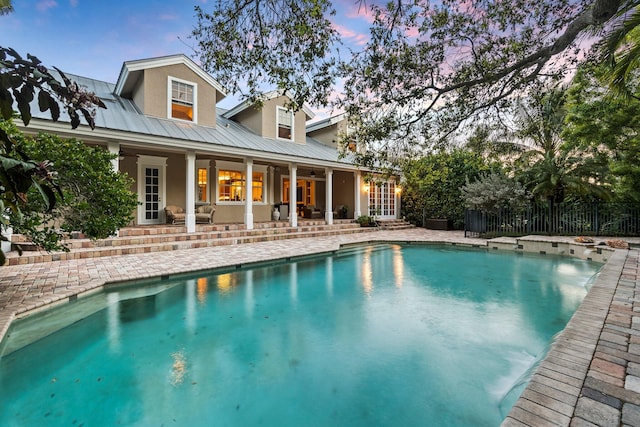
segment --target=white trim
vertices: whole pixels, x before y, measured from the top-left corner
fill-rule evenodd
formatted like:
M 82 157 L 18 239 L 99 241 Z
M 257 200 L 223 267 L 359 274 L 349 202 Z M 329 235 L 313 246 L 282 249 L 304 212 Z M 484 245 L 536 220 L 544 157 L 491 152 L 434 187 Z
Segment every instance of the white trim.
M 395 178 L 392 177 L 382 182 L 380 186 L 376 185 L 373 181 L 369 181 L 369 189 L 367 197 L 368 201 L 367 206 L 367 215 L 373 216 L 378 219 L 394 219 L 398 218 L 399 212 L 399 207 L 397 203 L 398 194 L 395 190 L 396 186 L 398 185 Z M 393 199 L 393 211 L 390 213 L 390 209 L 384 210 L 383 209 L 385 201 L 388 201 Z M 372 212 L 372 209 L 380 209 L 380 213 Z M 373 207 L 371 203 L 372 193 L 376 193 L 373 196 Z M 372 187 L 380 190 L 376 190 L 372 191 Z M 393 190 L 390 189 L 391 185 L 393 185 Z
M 215 160 L 215 199 L 214 203 L 218 205 L 244 205 L 249 195 L 245 194 L 245 200 L 235 201 L 219 201 L 220 194 L 219 191 L 219 176 L 220 170 L 226 170 L 243 173 L 242 174 L 245 180 L 245 186 L 247 181 L 246 172 L 246 162 L 235 162 L 220 160 Z M 261 173 L 263 176 L 262 182 L 263 194 L 263 201 L 252 201 L 254 205 L 269 205 L 267 197 L 267 170 L 268 166 L 264 165 L 259 165 L 253 164 L 252 169 L 253 173 Z
M 195 180 L 196 178 L 195 186 L 196 193 L 197 195 L 199 186 L 198 179 L 198 173 L 199 169 L 205 169 L 206 171 L 207 187 L 207 191 L 205 195 L 206 196 L 204 201 L 196 200 L 196 204 L 211 204 L 211 185 L 212 185 L 210 169 L 210 159 L 203 159 L 201 160 L 196 160 L 196 175 Z
M 367 198 L 367 207 L 368 205 L 368 193 L 362 190 L 363 185 L 362 180 L 362 175 L 360 171 L 354 172 L 354 182 L 355 186 L 354 191 L 355 200 L 354 215 L 354 219 L 356 219 L 362 215 L 361 211 L 362 199 L 363 193 L 365 193 Z
M 291 163 L 289 166 L 289 174 L 290 178 L 289 193 L 289 219 L 291 227 L 296 227 L 297 229 L 298 224 L 297 217 L 298 217 L 297 213 L 297 164 Z M 296 184 L 296 185 L 292 185 L 292 182 Z
M 196 170 L 195 166 L 196 160 L 196 154 L 192 151 L 188 151 L 185 153 L 186 169 L 186 186 L 185 190 L 186 194 L 185 207 L 185 211 L 186 215 L 185 220 L 185 224 L 187 229 L 187 233 L 192 233 L 196 231 L 195 204 L 195 192 Z
M 342 122 L 346 117 L 346 113 L 340 113 L 340 114 L 312 123 L 306 126 L 306 131 L 307 133 L 316 131 L 330 126 Z
M 325 220 L 329 226 L 333 224 L 333 168 L 325 168 L 325 175 L 326 179 L 325 184 Z
M 162 166 L 166 167 L 167 165 L 167 157 L 154 156 L 144 155 L 138 154 L 140 155 L 137 155 L 138 160 L 138 164 L 142 163 L 146 165 Z
M 222 114 L 223 117 L 227 118 L 231 118 L 253 105 L 253 101 L 252 103 L 251 100 L 246 100 L 233 107 Z M 280 90 L 276 90 L 264 93 L 260 97 L 263 102 L 269 100 L 276 98 L 280 96 L 285 96 L 291 99 L 291 97 L 286 91 Z M 301 109 L 306 115 L 306 120 L 310 120 L 314 118 L 315 114 L 308 105 L 304 104 Z
M 191 149 L 203 154 L 244 157 L 252 157 L 256 160 L 275 162 L 289 162 L 293 161 L 301 163 L 316 162 L 315 167 L 332 167 L 336 170 L 342 170 L 354 172 L 361 169 L 356 165 L 344 162 L 310 158 L 270 152 L 262 152 L 258 150 L 245 148 L 221 145 L 215 141 L 211 143 L 186 139 L 172 138 L 168 136 L 157 136 L 149 134 L 135 133 L 118 130 L 112 130 L 96 127 L 94 131 L 88 126 L 82 125 L 74 130 L 69 130 L 69 123 L 64 121 L 53 122 L 45 119 L 33 118 L 29 127 L 20 129 L 27 131 L 36 129 L 39 131 L 55 133 L 64 136 L 76 138 L 83 136 L 88 140 L 101 142 L 111 139 L 118 139 L 126 141 L 128 145 L 137 144 L 148 144 L 157 149 L 169 149 L 175 152 L 177 147 L 187 150 Z M 104 141 L 98 139 L 103 137 Z
M 291 110 L 277 105 L 276 111 L 275 128 L 275 139 L 294 142 L 295 140 L 295 113 Z M 279 117 L 281 110 L 291 115 L 291 138 L 283 138 L 279 137 L 279 130 L 280 124 Z
M 216 160 L 215 165 L 216 169 L 222 169 L 239 171 L 244 172 L 246 163 L 244 162 L 236 162 L 220 160 Z M 253 166 L 253 170 L 261 172 L 266 173 L 268 166 L 266 165 L 256 165 L 254 162 Z
M 173 120 L 184 122 L 198 124 L 198 98 L 197 94 L 198 90 L 198 86 L 197 83 L 189 81 L 174 77 L 169 75 L 167 79 L 168 81 L 167 88 L 167 118 Z M 180 83 L 193 87 L 193 98 L 192 102 L 193 116 L 193 120 L 189 121 L 190 120 L 179 119 L 172 116 L 172 103 L 173 99 L 172 94 L 172 86 L 173 82 Z
M 146 155 L 137 155 L 137 184 L 138 189 L 137 193 L 138 197 L 138 201 L 143 204 L 138 206 L 137 222 L 139 225 L 144 224 L 161 224 L 165 221 L 163 208 L 166 206 L 166 176 L 167 158 L 165 157 L 150 156 Z M 144 218 L 145 210 L 145 199 L 144 201 L 145 191 L 144 173 L 143 171 L 145 167 L 157 167 L 160 171 L 159 184 L 159 198 L 158 202 L 159 206 L 159 213 L 157 221 L 147 220 Z
M 245 208 L 244 223 L 247 230 L 252 230 L 254 227 L 253 205 L 254 205 L 252 196 L 253 192 L 253 159 L 248 158 L 245 162 L 245 198 L 244 202 Z M 262 183 L 262 198 L 263 196 L 262 202 L 265 202 L 265 190 L 264 186 L 266 177 L 263 172 Z
M 216 89 L 222 96 L 216 100 L 218 101 L 227 96 L 227 91 L 210 75 L 206 72 L 192 60 L 183 54 L 174 55 L 147 59 L 128 61 L 124 62 L 114 90 L 115 95 L 121 95 L 124 85 L 128 78 L 130 73 L 147 69 L 182 64 L 186 66 L 206 82 Z

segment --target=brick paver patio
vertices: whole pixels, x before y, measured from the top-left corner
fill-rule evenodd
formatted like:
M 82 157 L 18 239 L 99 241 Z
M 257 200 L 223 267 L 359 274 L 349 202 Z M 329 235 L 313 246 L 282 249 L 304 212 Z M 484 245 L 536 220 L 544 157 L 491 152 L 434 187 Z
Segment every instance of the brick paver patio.
M 609 259 L 584 301 L 537 370 L 526 389 L 504 422 L 502 426 L 640 426 L 640 258 L 638 250 L 617 250 Z M 54 304 L 65 303 L 71 298 L 99 289 L 105 284 L 209 269 L 213 268 L 338 250 L 341 244 L 374 241 L 409 241 L 442 242 L 452 244 L 486 246 L 486 240 L 464 238 L 461 232 L 439 232 L 421 229 L 410 229 L 326 237 L 306 238 L 132 255 L 82 259 L 5 267 L 0 267 L 0 339 L 5 335 L 12 320 L 18 316 Z

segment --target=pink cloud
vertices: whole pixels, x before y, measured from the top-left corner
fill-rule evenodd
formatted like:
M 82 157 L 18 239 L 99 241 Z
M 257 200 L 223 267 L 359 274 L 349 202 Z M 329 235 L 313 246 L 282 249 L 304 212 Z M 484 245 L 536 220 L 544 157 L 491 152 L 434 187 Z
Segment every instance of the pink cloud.
M 412 38 L 418 38 L 419 35 L 419 31 L 418 27 L 413 26 L 415 27 L 410 27 L 405 30 L 405 33 L 407 37 Z
M 40 12 L 45 12 L 49 10 L 58 6 L 57 2 L 54 0 L 43 0 L 36 4 L 36 9 Z
M 350 19 L 361 19 L 369 23 L 373 23 L 374 19 L 374 15 L 371 10 L 371 3 L 361 3 L 357 1 L 351 0 L 337 0 L 333 3 L 338 11 L 344 11 L 344 16 Z
M 358 46 L 362 46 L 366 44 L 369 39 L 369 34 L 359 33 L 348 28 L 342 25 L 336 23 L 332 23 L 333 27 L 340 35 L 344 39 L 348 42 Z

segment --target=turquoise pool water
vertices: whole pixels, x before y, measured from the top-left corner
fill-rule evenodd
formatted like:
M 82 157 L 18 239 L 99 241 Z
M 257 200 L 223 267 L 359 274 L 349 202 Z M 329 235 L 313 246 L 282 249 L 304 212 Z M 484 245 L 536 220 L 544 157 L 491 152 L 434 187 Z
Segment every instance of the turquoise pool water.
M 0 349 L 0 426 L 498 426 L 522 389 L 522 377 L 545 352 L 555 333 L 561 331 L 586 294 L 586 286 L 601 265 L 568 258 L 520 255 L 479 250 L 460 250 L 449 247 L 382 245 L 354 249 L 329 256 L 253 269 L 202 274 L 185 278 L 160 280 L 134 287 L 119 287 L 17 323 Z

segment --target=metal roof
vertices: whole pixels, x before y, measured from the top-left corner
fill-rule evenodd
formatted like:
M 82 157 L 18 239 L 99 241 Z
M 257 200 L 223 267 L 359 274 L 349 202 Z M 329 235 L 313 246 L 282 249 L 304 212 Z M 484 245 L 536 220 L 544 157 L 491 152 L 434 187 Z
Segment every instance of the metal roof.
M 348 158 L 340 158 L 338 151 L 308 136 L 304 144 L 262 137 L 238 123 L 223 116 L 224 110 L 216 112 L 216 128 L 192 123 L 154 117 L 144 115 L 131 100 L 114 94 L 115 84 L 85 77 L 67 74 L 69 78 L 101 98 L 106 105 L 106 109 L 98 108 L 95 116 L 96 130 L 125 132 L 147 137 L 168 138 L 175 141 L 175 147 L 188 143 L 192 150 L 195 142 L 198 150 L 218 154 L 225 154 L 225 149 L 235 152 L 239 149 L 256 158 L 268 159 L 275 156 L 291 158 L 292 162 L 305 161 L 312 163 L 335 163 L 350 169 L 357 169 Z M 40 112 L 36 102 L 32 107 L 32 117 L 51 121 L 49 112 Z M 68 115 L 62 109 L 59 122 L 70 122 Z M 119 139 L 121 143 L 126 143 L 126 140 Z
M 231 118 L 250 107 L 251 107 L 252 103 L 250 100 L 246 100 L 232 108 L 222 113 L 225 118 Z M 291 96 L 286 91 L 282 90 L 275 90 L 262 94 L 262 100 L 265 101 L 281 96 L 285 96 L 291 99 Z M 308 119 L 313 119 L 315 115 L 308 105 L 304 104 L 301 109 L 305 114 Z

